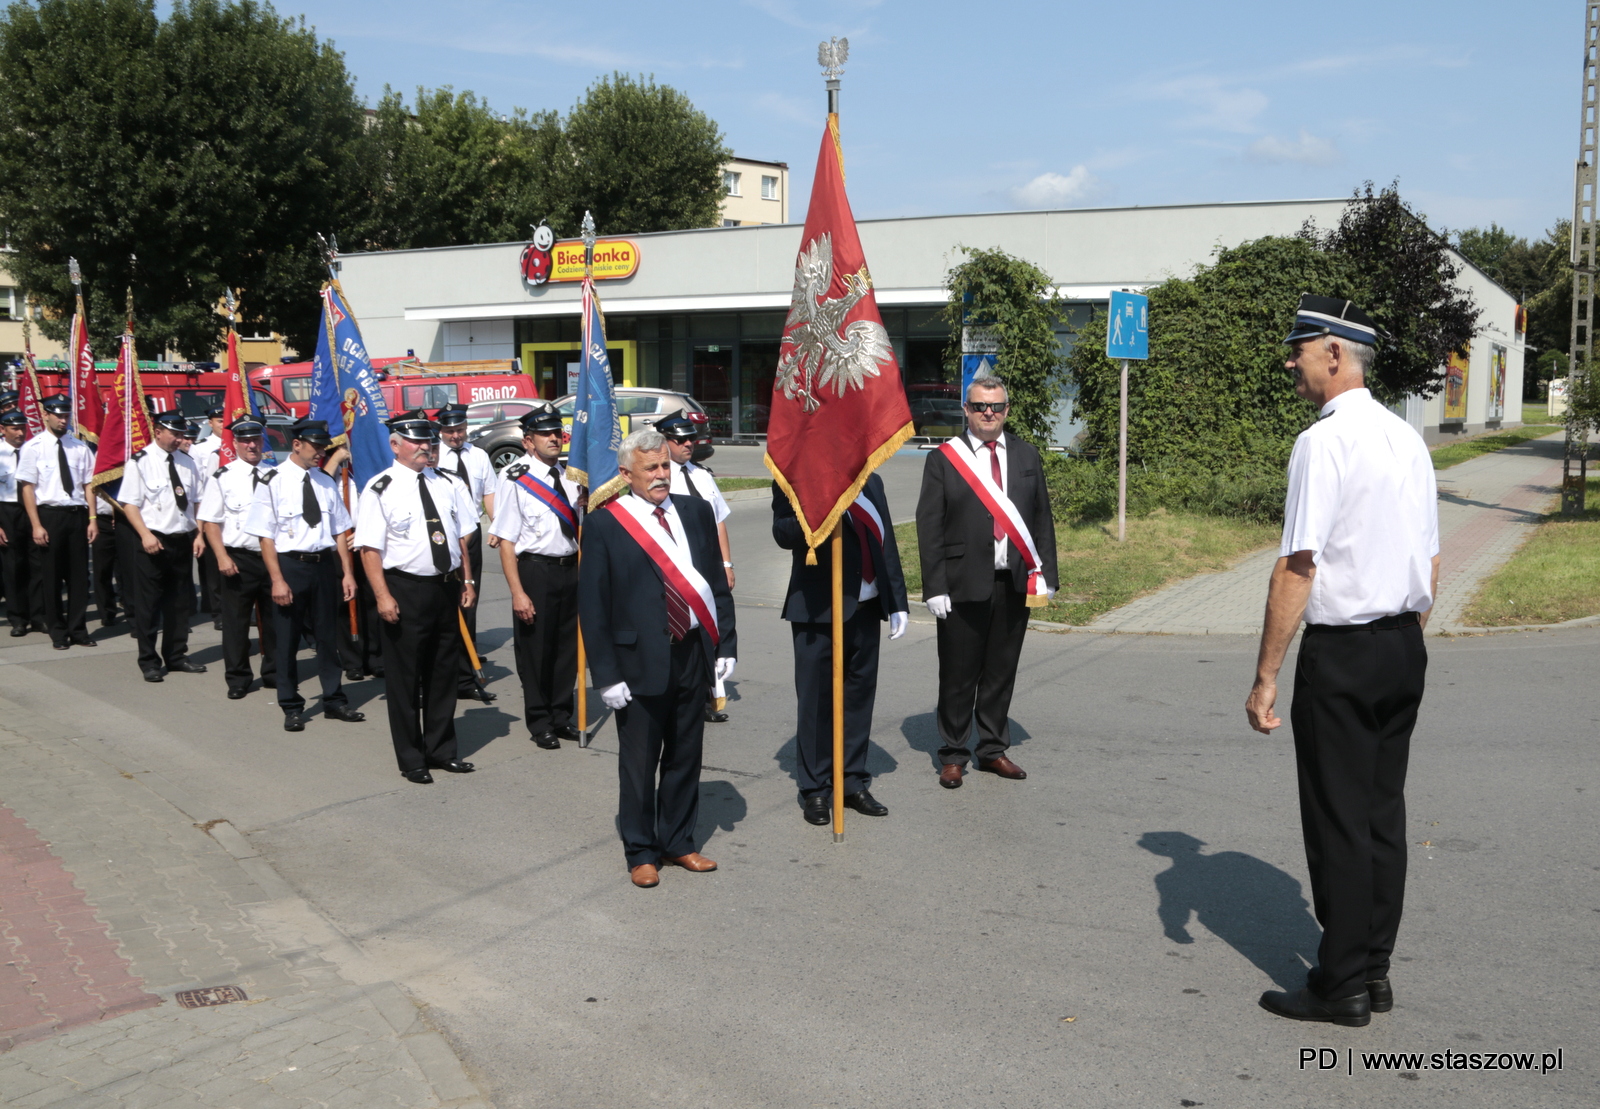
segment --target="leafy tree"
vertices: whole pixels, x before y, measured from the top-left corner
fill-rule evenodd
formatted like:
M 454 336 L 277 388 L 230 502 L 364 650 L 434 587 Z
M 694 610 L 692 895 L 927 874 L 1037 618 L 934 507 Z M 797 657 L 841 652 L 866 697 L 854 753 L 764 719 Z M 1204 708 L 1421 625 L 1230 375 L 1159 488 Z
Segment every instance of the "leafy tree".
M 154 0 L 21 0 L 0 18 L 0 68 L 13 77 L 0 104 L 0 212 L 16 252 L 10 263 L 19 282 L 53 311 L 45 332 L 62 338 L 71 301 L 66 262 L 70 255 L 81 261 L 97 350 L 106 351 L 124 323 L 124 289 L 134 288 L 141 350 L 150 355 L 170 347 L 192 357 L 210 356 L 219 346 L 220 319 L 211 309 L 225 287 L 243 287 L 249 320 L 283 331 L 298 349 L 310 349 L 316 318 L 314 291 L 320 272 L 314 233 L 340 227 L 360 191 L 351 181 L 363 119 L 340 55 L 304 26 L 253 0 L 176 0 L 166 21 L 158 20 Z
M 1388 334 L 1378 345 L 1377 358 L 1367 382 L 1376 398 L 1389 403 L 1411 393 L 1430 398 L 1443 389 L 1448 355 L 1466 348 L 1473 338 L 1480 312 L 1469 295 L 1455 284 L 1461 271 L 1449 253 L 1447 240 L 1406 207 L 1393 183 L 1376 194 L 1368 181 L 1344 209 L 1337 227 L 1323 234 L 1308 227 L 1304 234 L 1344 263 L 1349 298 L 1361 305 Z
M 1571 220 L 1559 220 L 1540 239 L 1533 242 L 1511 235 L 1493 223 L 1488 230 L 1470 229 L 1457 233 L 1457 249 L 1521 302 L 1527 313 L 1526 339 L 1531 349 L 1524 370 L 1524 398 L 1537 399 L 1542 383 L 1567 374 L 1567 354 L 1570 344 L 1572 269 L 1570 263 Z
M 1062 319 L 1062 304 L 1048 275 L 1037 266 L 998 249 L 961 248 L 967 259 L 949 270 L 945 284 L 950 294 L 944 316 L 951 330 L 950 366 L 957 380 L 960 376 L 960 335 L 965 312 L 978 319 L 991 319 L 1001 347 L 996 360 L 996 373 L 1007 387 L 1010 406 L 1007 428 L 1039 447 L 1048 447 L 1055 406 L 1065 380 L 1065 368 L 1054 326 Z
M 552 171 L 562 147 L 560 122 L 555 112 L 529 114 L 519 107 L 510 117 L 497 114 L 470 92 L 456 94 L 448 87 L 430 91 L 418 87 L 414 113 L 397 93 L 387 87 L 366 132 L 364 153 L 372 180 L 371 212 L 358 237 L 367 249 L 400 249 L 516 240 L 528 236 L 529 226 L 550 213 L 558 200 L 551 188 Z
M 561 234 L 576 234 L 585 210 L 591 211 L 601 234 L 640 233 L 712 226 L 717 223 L 722 194 L 721 167 L 731 156 L 718 126 L 679 91 L 650 79 L 615 73 L 590 87 L 564 122 L 564 155 L 552 163 L 556 199 L 549 223 Z

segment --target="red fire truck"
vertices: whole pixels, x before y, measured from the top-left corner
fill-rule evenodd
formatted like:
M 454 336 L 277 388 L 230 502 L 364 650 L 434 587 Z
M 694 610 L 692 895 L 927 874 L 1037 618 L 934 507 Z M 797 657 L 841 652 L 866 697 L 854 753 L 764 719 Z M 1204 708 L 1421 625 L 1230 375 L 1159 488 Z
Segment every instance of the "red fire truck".
M 425 363 L 409 358 L 376 358 L 372 360 L 387 407 L 391 413 L 416 409 L 432 411 L 449 404 L 538 397 L 532 379 L 518 370 L 513 360 Z M 258 367 L 247 372 L 252 388 L 257 395 L 265 394 L 286 411 L 297 417 L 308 414 L 311 394 L 311 362 L 298 362 Z

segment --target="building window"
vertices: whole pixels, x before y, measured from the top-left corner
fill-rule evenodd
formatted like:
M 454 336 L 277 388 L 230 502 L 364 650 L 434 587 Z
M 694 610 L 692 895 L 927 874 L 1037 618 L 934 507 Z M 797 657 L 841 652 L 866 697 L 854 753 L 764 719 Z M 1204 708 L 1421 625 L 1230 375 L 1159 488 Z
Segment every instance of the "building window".
M 740 196 L 740 183 L 741 173 L 732 171 L 725 171 L 723 174 L 723 184 L 727 195 L 734 196 Z
M 739 220 L 725 219 L 721 222 L 723 227 L 736 227 L 741 225 Z
M 24 308 L 23 300 L 18 289 L 6 287 L 0 287 L 0 318 L 11 320 L 22 319 Z
M 763 199 L 772 200 L 779 200 L 778 188 L 780 179 L 774 176 L 762 175 L 761 195 Z

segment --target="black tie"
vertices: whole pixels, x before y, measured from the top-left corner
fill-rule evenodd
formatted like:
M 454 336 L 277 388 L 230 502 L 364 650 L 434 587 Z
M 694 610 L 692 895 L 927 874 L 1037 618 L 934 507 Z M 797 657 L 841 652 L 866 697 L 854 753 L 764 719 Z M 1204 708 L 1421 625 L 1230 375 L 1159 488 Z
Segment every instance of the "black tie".
M 312 484 L 312 476 L 309 469 L 305 476 L 302 488 L 303 516 L 307 524 L 312 527 L 318 527 L 322 520 L 322 510 L 316 497 Z
M 435 504 L 429 492 L 425 473 L 419 473 L 419 493 L 426 521 L 431 554 L 436 569 L 441 573 L 448 573 L 451 569 L 451 560 L 446 546 L 447 538 Z
M 563 503 L 571 507 L 571 502 L 564 490 L 559 471 L 553 464 L 549 469 L 549 474 L 554 491 Z M 558 516 L 558 522 L 563 534 L 570 538 L 575 534 L 565 518 Z
M 470 492 L 470 483 L 468 480 L 468 475 L 467 468 L 464 461 L 464 456 L 461 451 L 457 451 L 457 462 L 456 473 L 467 486 Z
M 682 470 L 686 484 L 690 493 L 695 499 L 704 500 L 704 496 L 697 488 L 687 467 L 683 465 Z
M 63 489 L 70 498 L 74 493 L 71 473 L 63 438 L 58 437 L 58 466 L 60 470 Z
M 188 498 L 180 477 L 173 452 L 168 453 L 168 463 L 169 479 L 173 493 L 176 506 L 180 512 L 186 511 L 188 506 Z

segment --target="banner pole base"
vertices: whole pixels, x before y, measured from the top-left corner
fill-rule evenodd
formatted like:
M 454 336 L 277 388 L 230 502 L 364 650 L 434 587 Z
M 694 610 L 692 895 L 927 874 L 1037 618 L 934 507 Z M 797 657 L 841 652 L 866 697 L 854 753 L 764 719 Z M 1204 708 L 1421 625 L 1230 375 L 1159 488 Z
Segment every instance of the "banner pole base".
M 843 832 L 833 832 L 833 842 L 837 844 L 843 842 L 845 838 Z

